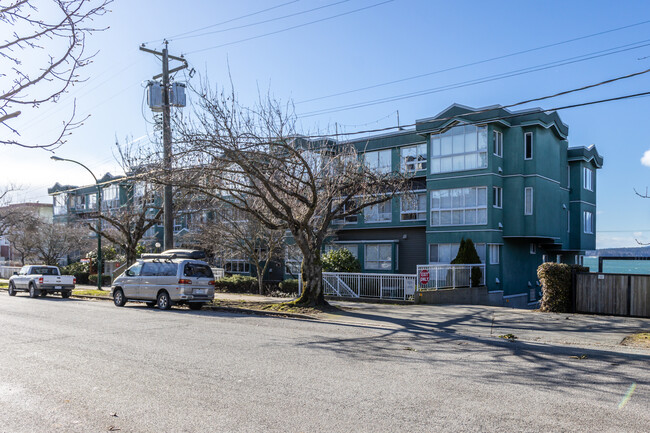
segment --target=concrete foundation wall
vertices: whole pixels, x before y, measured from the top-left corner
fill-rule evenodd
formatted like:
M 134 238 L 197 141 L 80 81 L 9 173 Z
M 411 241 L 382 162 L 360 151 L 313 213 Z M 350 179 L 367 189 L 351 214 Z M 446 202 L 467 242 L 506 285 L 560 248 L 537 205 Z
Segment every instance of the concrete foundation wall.
M 492 305 L 499 306 L 503 305 L 502 292 L 495 292 L 489 293 L 485 286 L 482 287 L 447 289 L 424 291 L 416 291 L 414 298 L 415 303 L 426 304 L 457 304 L 480 305 Z

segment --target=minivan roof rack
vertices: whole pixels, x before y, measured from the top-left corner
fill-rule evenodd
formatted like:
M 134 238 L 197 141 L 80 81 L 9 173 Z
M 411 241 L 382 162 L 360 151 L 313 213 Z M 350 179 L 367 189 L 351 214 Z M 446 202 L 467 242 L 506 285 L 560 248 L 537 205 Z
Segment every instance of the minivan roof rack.
M 173 249 L 171 250 L 167 250 L 161 253 L 146 253 L 141 255 L 141 259 L 172 259 L 179 258 L 198 259 L 196 260 L 204 259 L 206 256 L 205 252 L 199 250 L 179 249 Z

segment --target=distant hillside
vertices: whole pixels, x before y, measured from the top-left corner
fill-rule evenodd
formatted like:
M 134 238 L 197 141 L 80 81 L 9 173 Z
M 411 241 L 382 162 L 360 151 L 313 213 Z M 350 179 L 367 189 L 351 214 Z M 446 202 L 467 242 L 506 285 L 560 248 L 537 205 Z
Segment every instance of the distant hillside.
M 587 256 L 604 256 L 627 257 L 650 257 L 650 246 L 643 246 L 641 247 L 619 248 L 609 248 L 587 251 Z

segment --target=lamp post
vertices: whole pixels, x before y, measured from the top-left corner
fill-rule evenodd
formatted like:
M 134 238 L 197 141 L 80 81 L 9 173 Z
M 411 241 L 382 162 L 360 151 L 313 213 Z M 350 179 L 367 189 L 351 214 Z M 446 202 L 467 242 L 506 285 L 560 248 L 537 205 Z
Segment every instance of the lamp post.
M 98 180 L 92 171 L 87 167 L 83 164 L 77 161 L 69 159 L 63 158 L 58 157 L 53 155 L 51 159 L 55 161 L 65 161 L 74 163 L 80 165 L 90 173 L 95 181 L 96 186 L 97 190 L 97 197 L 96 195 L 98 213 L 97 228 L 97 240 L 98 238 L 97 247 L 97 267 L 98 275 L 97 286 L 99 290 L 102 290 L 102 264 L 101 229 L 101 189 Z

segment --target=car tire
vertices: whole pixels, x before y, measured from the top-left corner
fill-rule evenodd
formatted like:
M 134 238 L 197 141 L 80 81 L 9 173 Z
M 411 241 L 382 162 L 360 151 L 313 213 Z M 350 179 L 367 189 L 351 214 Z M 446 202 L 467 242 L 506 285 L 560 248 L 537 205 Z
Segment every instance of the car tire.
M 61 293 L 61 297 L 64 298 L 69 298 L 71 295 L 71 291 L 69 290 L 65 291 L 62 291 Z
M 194 311 L 201 310 L 202 306 L 203 308 L 204 303 L 200 302 L 194 302 L 188 304 L 189 308 Z
M 14 296 L 16 295 L 16 291 L 15 286 L 13 282 L 9 282 L 8 289 L 8 295 L 10 296 Z
M 40 291 L 36 289 L 35 285 L 32 283 L 30 283 L 29 286 L 29 295 L 31 298 L 35 298 L 39 296 L 40 295 Z
M 169 310 L 171 307 L 171 300 L 169 294 L 165 291 L 161 291 L 158 295 L 156 304 L 159 309 L 162 310 Z
M 156 306 L 156 302 L 146 302 L 146 306 L 149 308 L 154 308 Z
M 116 289 L 113 294 L 113 298 L 115 306 L 122 307 L 126 304 L 126 299 L 122 290 L 120 289 Z

